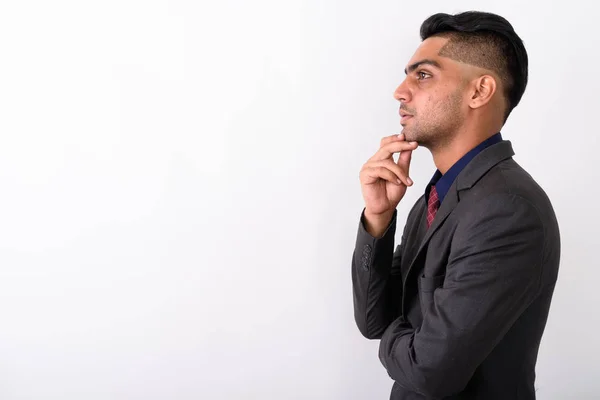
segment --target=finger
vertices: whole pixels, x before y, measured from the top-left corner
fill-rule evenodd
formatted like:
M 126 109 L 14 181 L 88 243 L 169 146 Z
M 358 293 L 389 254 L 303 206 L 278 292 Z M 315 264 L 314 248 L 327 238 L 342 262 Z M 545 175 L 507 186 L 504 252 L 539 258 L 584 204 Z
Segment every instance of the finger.
M 372 166 L 374 167 L 369 167 L 364 170 L 364 172 L 368 177 L 377 179 L 378 178 L 383 179 L 394 184 L 399 185 L 404 184 L 393 171 L 383 166 Z
M 400 166 L 391 160 L 387 159 L 373 162 L 368 164 L 368 167 L 374 168 L 377 167 L 383 167 L 393 172 L 400 181 L 407 186 L 412 186 L 413 182 L 408 175 L 408 173 Z
M 400 133 L 402 134 L 396 134 L 388 136 L 382 138 L 380 142 L 380 148 L 392 142 L 401 140 L 405 140 L 404 134 Z
M 408 176 L 410 169 L 410 165 L 413 151 L 411 150 L 407 150 L 401 152 L 399 157 L 397 161 L 397 165 L 401 167 L 403 171 L 405 171 Z
M 402 184 L 404 183 L 399 177 L 393 169 L 388 168 L 384 162 L 378 162 L 369 162 L 364 165 L 360 173 L 361 177 L 361 182 L 371 184 L 375 182 L 380 179 L 383 179 L 390 182 L 398 184 Z M 399 167 L 392 162 L 393 168 L 397 168 Z M 388 162 L 391 160 L 387 160 Z
M 380 160 L 385 159 L 392 158 L 393 154 L 396 153 L 409 150 L 415 150 L 418 146 L 416 142 L 396 141 L 387 144 L 380 148 L 375 154 L 372 158 L 372 160 Z

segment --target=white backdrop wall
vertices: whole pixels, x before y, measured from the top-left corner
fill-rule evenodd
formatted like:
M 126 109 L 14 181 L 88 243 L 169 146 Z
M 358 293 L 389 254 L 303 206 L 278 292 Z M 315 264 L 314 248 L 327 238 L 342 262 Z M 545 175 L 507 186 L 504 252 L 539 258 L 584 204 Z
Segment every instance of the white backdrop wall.
M 360 167 L 377 149 L 380 138 L 400 131 L 393 91 L 404 77 L 403 68 L 419 44 L 420 22 L 435 12 L 490 11 L 506 16 L 523 39 L 530 56 L 530 79 L 527 91 L 502 132 L 513 143 L 517 159 L 546 190 L 554 204 L 562 230 L 563 252 L 560 276 L 538 362 L 538 395 L 540 400 L 600 399 L 599 283 L 597 184 L 599 34 L 592 2 L 581 0 L 553 4 L 518 1 L 432 1 L 424 3 L 314 0 L 290 1 L 80 1 L 2 1 L 0 8 L 0 368 L 0 399 L 75 399 L 387 399 L 392 382 L 377 359 L 378 342 L 362 339 L 353 322 L 350 263 L 362 201 L 358 177 Z M 411 176 L 416 182 L 398 208 L 400 225 L 435 170 L 428 150 L 420 148 L 414 155 Z

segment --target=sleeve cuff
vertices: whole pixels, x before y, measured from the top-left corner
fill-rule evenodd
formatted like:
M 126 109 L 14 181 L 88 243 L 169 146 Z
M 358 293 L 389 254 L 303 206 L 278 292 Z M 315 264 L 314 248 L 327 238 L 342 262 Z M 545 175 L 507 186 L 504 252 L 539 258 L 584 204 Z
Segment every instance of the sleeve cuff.
M 364 271 L 368 271 L 372 268 L 374 264 L 386 266 L 391 265 L 391 259 L 393 251 L 394 239 L 396 228 L 397 210 L 394 211 L 392 218 L 382 237 L 377 238 L 373 236 L 365 229 L 364 222 L 364 213 L 365 209 L 363 209 L 360 219 L 355 248 L 355 260 L 359 263 L 359 267 Z M 389 263 L 387 259 L 389 257 Z

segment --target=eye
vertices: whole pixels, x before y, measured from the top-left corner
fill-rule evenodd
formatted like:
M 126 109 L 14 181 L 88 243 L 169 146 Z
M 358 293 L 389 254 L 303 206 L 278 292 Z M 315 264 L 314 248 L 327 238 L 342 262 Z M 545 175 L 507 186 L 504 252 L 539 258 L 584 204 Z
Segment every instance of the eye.
M 417 79 L 420 80 L 426 79 L 432 76 L 428 73 L 423 71 L 419 71 L 418 73 L 417 71 Z

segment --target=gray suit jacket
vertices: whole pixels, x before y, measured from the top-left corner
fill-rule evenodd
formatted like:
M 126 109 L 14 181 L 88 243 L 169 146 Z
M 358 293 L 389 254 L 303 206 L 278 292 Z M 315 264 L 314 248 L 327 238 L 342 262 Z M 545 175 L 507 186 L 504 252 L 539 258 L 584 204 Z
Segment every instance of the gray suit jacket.
M 379 359 L 394 382 L 390 399 L 401 400 L 440 399 L 535 400 L 535 367 L 539 345 L 545 326 L 558 272 L 560 253 L 560 239 L 558 223 L 549 199 L 533 178 L 511 158 L 514 154 L 510 141 L 504 141 L 482 150 L 458 175 L 440 207 L 431 227 L 426 226 L 427 205 L 423 195 L 409 212 L 400 243 L 394 248 L 397 212 L 382 238 L 374 238 L 365 230 L 361 216 L 352 262 L 352 278 L 355 321 L 361 333 L 369 339 L 380 339 Z

